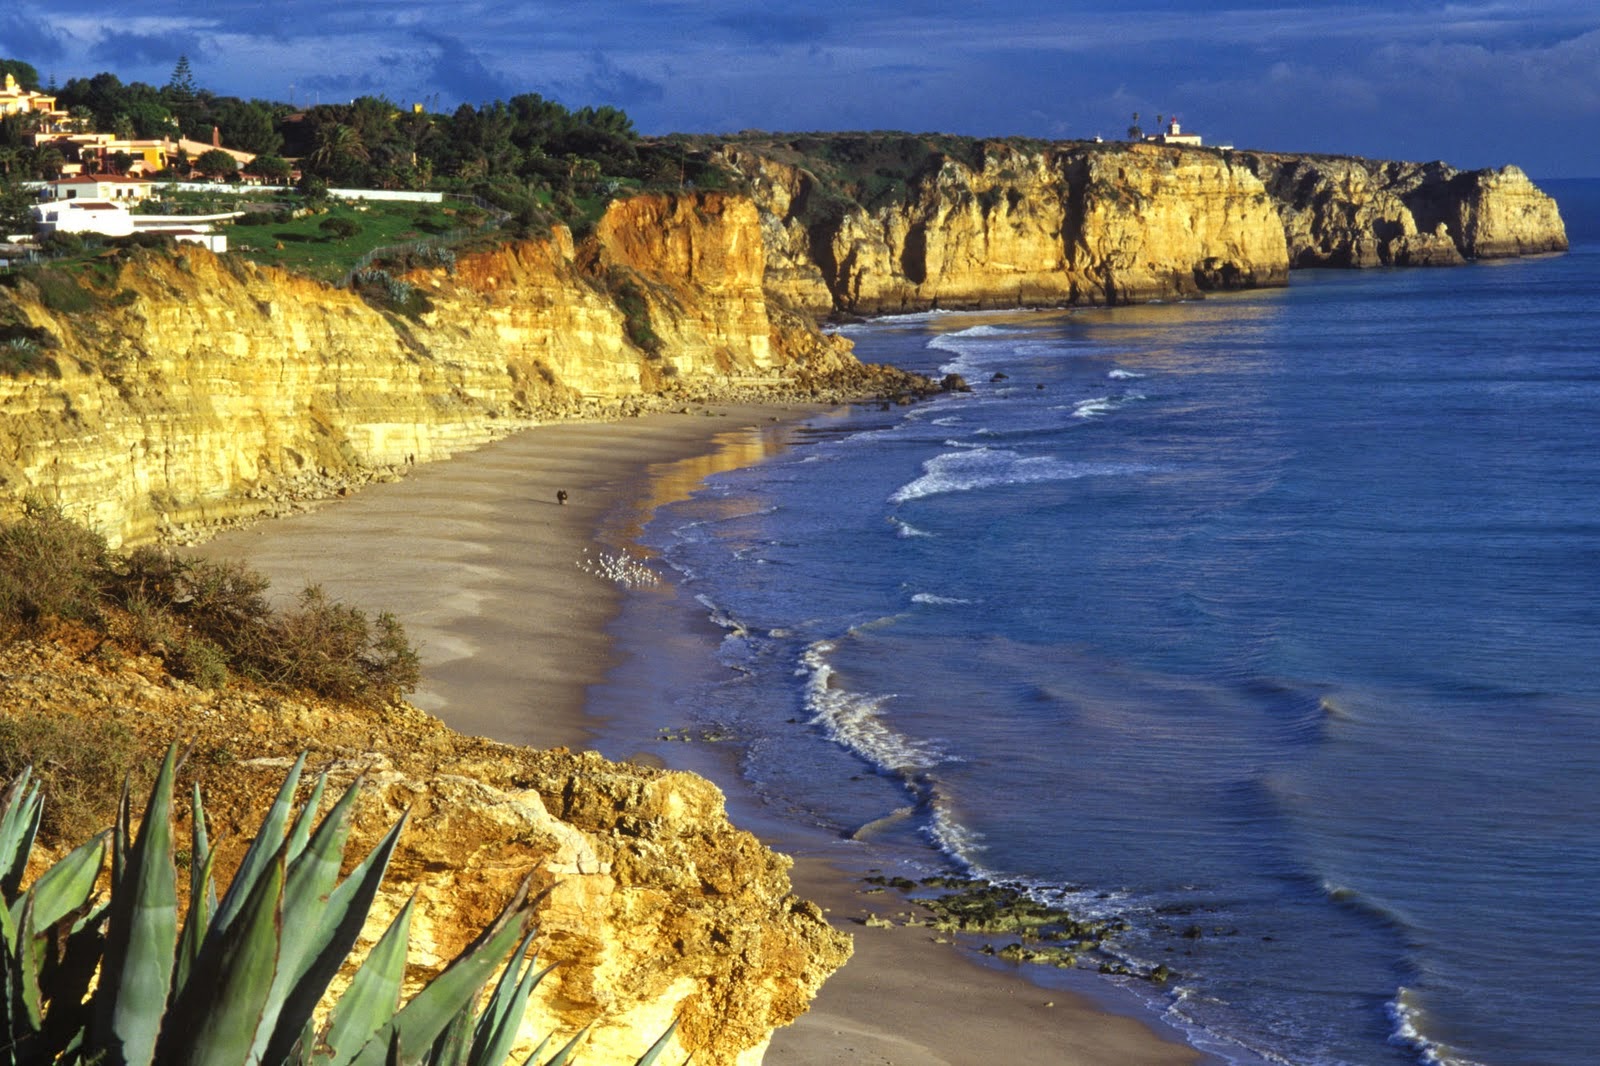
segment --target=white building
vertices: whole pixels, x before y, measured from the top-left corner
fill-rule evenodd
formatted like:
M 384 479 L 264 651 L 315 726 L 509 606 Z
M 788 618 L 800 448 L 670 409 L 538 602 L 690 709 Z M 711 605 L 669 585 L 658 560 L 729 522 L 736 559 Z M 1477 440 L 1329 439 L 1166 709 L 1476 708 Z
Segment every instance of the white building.
M 126 237 L 141 233 L 157 234 L 171 237 L 179 242 L 199 244 L 218 254 L 227 252 L 227 236 L 213 231 L 213 223 L 236 218 L 234 213 L 202 216 L 133 215 L 123 203 L 102 200 L 64 199 L 47 201 L 33 208 L 32 213 L 41 236 L 56 232 L 116 237 Z
M 1196 133 L 1183 133 L 1178 119 L 1174 116 L 1169 121 L 1168 126 L 1165 132 L 1147 136 L 1145 140 L 1164 145 L 1179 145 L 1202 146 L 1202 136 Z

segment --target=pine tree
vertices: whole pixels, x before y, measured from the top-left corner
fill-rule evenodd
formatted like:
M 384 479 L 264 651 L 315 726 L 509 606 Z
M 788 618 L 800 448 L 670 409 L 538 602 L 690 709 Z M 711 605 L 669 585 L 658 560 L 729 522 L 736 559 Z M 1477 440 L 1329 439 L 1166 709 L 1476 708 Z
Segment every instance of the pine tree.
M 175 99 L 186 102 L 193 99 L 197 92 L 190 63 L 186 54 L 182 54 L 178 59 L 168 83 L 165 88 Z

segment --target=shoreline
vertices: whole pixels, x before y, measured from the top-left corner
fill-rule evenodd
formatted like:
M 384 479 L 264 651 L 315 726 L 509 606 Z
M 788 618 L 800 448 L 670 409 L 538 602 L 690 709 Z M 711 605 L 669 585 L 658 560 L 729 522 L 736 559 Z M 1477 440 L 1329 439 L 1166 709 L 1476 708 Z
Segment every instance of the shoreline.
M 580 568 L 585 552 L 628 552 L 653 510 L 692 492 L 709 474 L 752 464 L 781 446 L 779 431 L 830 410 L 825 404 L 716 404 L 695 415 L 659 413 L 618 422 L 559 422 L 531 428 L 445 462 L 416 468 L 400 481 L 373 484 L 333 505 L 224 533 L 188 550 L 211 558 L 241 558 L 270 578 L 274 597 L 290 598 L 309 582 L 365 610 L 393 610 L 423 654 L 424 681 L 410 701 L 460 732 L 537 747 L 592 747 L 614 722 L 591 715 L 591 688 L 604 683 L 630 647 L 611 633 L 626 594 L 621 586 Z M 1013 966 L 985 965 L 964 948 L 939 942 L 925 927 L 865 925 L 867 915 L 907 908 L 901 899 L 868 897 L 834 841 L 762 811 L 715 745 L 671 745 L 724 764 L 718 773 L 674 760 L 669 764 L 711 776 L 725 793 L 734 822 L 794 859 L 794 893 L 823 905 L 834 925 L 855 936 L 856 956 L 826 982 L 808 1014 L 775 1034 L 764 1061 L 777 1065 L 912 1062 L 979 1066 L 1002 1048 L 1011 1064 L 1198 1063 L 1208 1059 L 1152 1017 L 1119 1012 L 1089 993 L 1035 983 Z M 628 741 L 641 761 L 663 764 L 653 737 L 635 723 Z

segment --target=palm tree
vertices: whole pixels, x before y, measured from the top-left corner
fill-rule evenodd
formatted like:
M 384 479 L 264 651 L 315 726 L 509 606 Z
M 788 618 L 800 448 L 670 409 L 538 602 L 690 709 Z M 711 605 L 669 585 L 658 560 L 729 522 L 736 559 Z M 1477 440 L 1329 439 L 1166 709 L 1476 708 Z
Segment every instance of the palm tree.
M 320 171 L 336 173 L 357 162 L 366 162 L 371 155 L 356 128 L 342 123 L 334 123 L 318 127 L 316 138 L 316 146 L 307 159 L 311 166 Z

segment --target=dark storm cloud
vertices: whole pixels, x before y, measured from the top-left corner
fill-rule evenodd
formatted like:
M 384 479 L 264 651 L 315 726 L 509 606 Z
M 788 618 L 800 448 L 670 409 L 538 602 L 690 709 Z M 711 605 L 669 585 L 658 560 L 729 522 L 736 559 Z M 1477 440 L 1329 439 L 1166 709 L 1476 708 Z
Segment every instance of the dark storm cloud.
M 737 38 L 752 44 L 772 46 L 785 46 L 809 44 L 821 41 L 828 36 L 830 20 L 817 14 L 798 14 L 764 11 L 723 14 L 714 19 L 714 24 L 728 30 Z
M 424 77 L 428 88 L 465 102 L 482 103 L 494 99 L 508 98 L 524 90 L 490 69 L 481 56 L 458 38 L 426 29 L 416 31 L 417 38 L 429 45 L 432 53 L 432 66 Z
M 188 32 L 144 33 L 111 32 L 95 43 L 89 51 L 90 56 L 113 70 L 130 63 L 143 66 L 164 64 L 175 65 L 179 57 L 186 55 L 193 61 L 203 59 L 204 51 L 196 35 Z
M 61 0 L 47 8 L 37 0 L 14 0 L 0 16 L 0 50 L 69 78 L 110 68 L 128 80 L 164 81 L 178 52 L 190 53 L 199 83 L 220 92 L 281 98 L 290 85 L 434 100 L 445 109 L 534 90 L 576 106 L 607 103 L 627 110 L 641 130 L 888 128 L 1061 136 L 1120 136 L 1133 112 L 1176 114 L 1209 137 L 1245 145 L 1461 161 L 1520 161 L 1536 173 L 1600 173 L 1600 144 L 1581 133 L 1600 121 L 1600 8 L 1591 0 L 1387 0 L 1303 2 L 1288 0 L 1126 0 L 1114 8 L 1081 0 L 884 0 L 870 4 L 832 0 L 466 0 L 446 6 L 398 0 L 221 0 L 193 6 L 146 0 Z
M 45 18 L 31 16 L 22 12 L 0 13 L 0 56 L 25 60 L 36 66 L 65 57 L 68 53 L 58 32 Z

